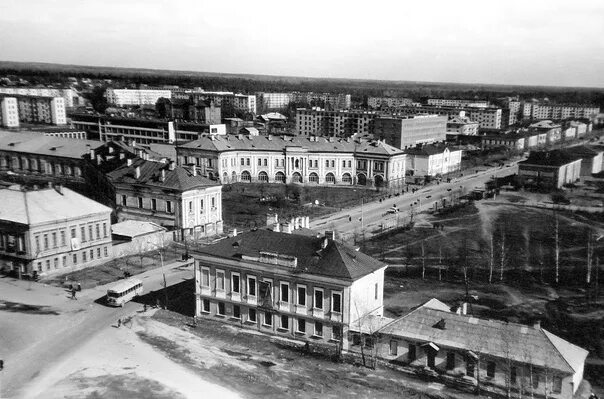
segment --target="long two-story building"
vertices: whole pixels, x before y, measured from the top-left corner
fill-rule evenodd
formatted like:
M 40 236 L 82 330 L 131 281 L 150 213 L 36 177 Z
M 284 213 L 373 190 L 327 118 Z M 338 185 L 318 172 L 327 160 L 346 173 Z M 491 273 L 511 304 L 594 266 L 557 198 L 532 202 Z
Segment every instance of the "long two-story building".
M 201 174 L 213 179 L 217 179 L 224 184 L 240 182 L 294 183 L 353 185 L 397 186 L 404 184 L 405 168 L 405 155 L 402 150 L 393 147 L 381 141 L 371 141 L 349 138 L 344 139 L 317 137 L 257 136 L 241 135 L 205 135 L 199 139 L 177 147 L 178 164 L 195 166 Z
M 291 234 L 264 229 L 259 229 L 220 241 L 195 252 L 195 278 L 196 316 L 257 330 L 261 332 L 319 344 L 337 345 L 345 351 L 348 347 L 348 332 L 350 323 L 366 315 L 382 316 L 383 312 L 383 291 L 385 264 L 335 240 L 332 232 L 326 232 L 325 236 Z

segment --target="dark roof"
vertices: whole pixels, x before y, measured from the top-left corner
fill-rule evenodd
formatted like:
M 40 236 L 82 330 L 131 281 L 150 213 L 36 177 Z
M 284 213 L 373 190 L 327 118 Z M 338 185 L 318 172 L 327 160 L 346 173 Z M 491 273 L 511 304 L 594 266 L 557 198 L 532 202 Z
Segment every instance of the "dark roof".
M 444 145 L 424 145 L 412 148 L 411 148 L 404 151 L 407 155 L 428 156 L 443 153 L 447 148 L 451 151 L 456 151 L 460 150 L 460 148 Z
M 146 185 L 166 189 L 185 191 L 201 187 L 218 186 L 219 184 L 200 175 L 193 175 L 192 171 L 183 167 L 177 166 L 171 171 L 168 165 L 160 162 L 149 161 L 138 158 L 133 161 L 131 165 L 123 165 L 112 171 L 107 174 L 108 179 L 115 183 Z M 140 166 L 140 177 L 136 179 L 136 168 Z M 161 182 L 162 169 L 165 170 L 165 179 Z
M 527 159 L 523 161 L 519 162 L 519 164 L 529 165 L 552 166 L 560 166 L 568 164 L 582 158 L 580 157 L 569 153 L 562 150 L 553 150 L 551 151 L 532 151 Z
M 260 252 L 268 252 L 297 257 L 297 264 L 296 271 L 353 281 L 388 265 L 358 251 L 354 248 L 330 239 L 328 245 L 322 250 L 323 237 L 282 233 L 264 229 L 259 229 L 222 240 L 215 244 L 196 250 L 200 253 L 228 259 L 240 259 L 244 256 L 258 257 Z M 290 268 L 286 266 L 272 265 L 276 267 Z
M 524 363 L 530 363 L 542 367 L 546 366 L 553 369 L 568 373 L 573 373 L 581 369 L 587 355 L 587 351 L 564 340 L 539 327 L 535 327 L 495 320 L 487 320 L 435 308 L 426 303 L 382 328 L 379 333 L 392 335 L 424 342 L 430 342 L 445 347 L 471 351 L 477 354 L 486 354 Z
M 95 149 L 105 144 L 101 141 L 85 140 L 47 136 L 38 133 L 32 133 L 24 131 L 16 133 L 4 131 L 0 130 L 0 150 L 15 152 L 54 156 L 67 158 L 80 159 L 83 155 L 88 153 L 91 148 Z
M 584 158 L 592 158 L 603 152 L 601 150 L 599 151 L 592 147 L 581 145 L 579 146 L 574 146 L 565 148 L 564 151 L 573 156 Z

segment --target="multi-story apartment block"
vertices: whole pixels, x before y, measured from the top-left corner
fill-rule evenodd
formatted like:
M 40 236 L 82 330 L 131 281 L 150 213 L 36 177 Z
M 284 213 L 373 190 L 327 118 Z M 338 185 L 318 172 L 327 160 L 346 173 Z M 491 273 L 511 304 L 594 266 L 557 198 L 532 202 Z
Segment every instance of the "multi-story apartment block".
M 600 112 L 600 108 L 592 105 L 566 104 L 543 104 L 535 102 L 525 102 L 523 106 L 523 110 L 522 114 L 524 119 L 537 119 L 535 120 L 550 119 L 557 120 L 575 118 L 580 118 L 589 119 Z
M 249 95 L 238 93 L 236 94 L 232 92 L 220 92 L 206 91 L 200 88 L 190 89 L 180 89 L 172 89 L 172 94 L 175 99 L 187 100 L 191 100 L 196 104 L 203 101 L 209 101 L 214 103 L 218 107 L 232 106 L 236 110 L 243 112 L 255 114 L 257 113 L 257 99 L 255 95 Z
M 412 106 L 414 102 L 411 98 L 382 97 L 368 97 L 367 102 L 368 107 L 373 109 L 388 108 L 407 106 Z
M 383 293 L 385 264 L 335 240 L 333 232 L 328 232 L 322 237 L 284 233 L 265 229 L 259 229 L 220 241 L 193 253 L 195 260 L 195 278 L 196 316 L 220 321 L 274 335 L 325 345 L 333 345 L 347 351 L 349 326 L 357 320 L 368 315 L 379 316 L 383 315 Z
M 320 93 L 310 92 L 295 92 L 291 93 L 266 93 L 269 94 L 290 94 L 291 102 L 312 104 L 316 102 L 323 102 L 326 108 L 332 110 L 349 109 L 351 106 L 351 95 L 349 94 Z
M 285 108 L 293 101 L 294 95 L 293 93 L 272 93 L 264 92 L 257 94 L 258 103 L 259 103 L 264 111 L 271 110 L 279 110 Z M 303 100 L 306 101 L 306 99 Z
M 158 99 L 163 98 L 171 99 L 172 94 L 171 90 L 157 89 L 121 89 L 107 88 L 105 95 L 108 103 L 117 106 L 132 106 L 155 105 Z
M 3 94 L 17 96 L 50 97 L 63 97 L 65 107 L 70 108 L 84 104 L 84 100 L 71 88 L 57 88 L 35 87 L 0 87 L 0 94 Z
M 49 182 L 67 186 L 81 192 L 85 189 L 85 179 L 82 173 L 84 163 L 82 156 L 91 150 L 102 145 L 99 141 L 60 138 L 24 132 L 0 132 L 0 176 L 3 180 L 25 184 L 39 184 L 44 185 Z
M 467 117 L 461 115 L 452 118 L 448 120 L 446 125 L 448 133 L 473 136 L 478 135 L 479 123 L 471 120 Z
M 370 122 L 378 116 L 377 112 L 357 110 L 347 110 L 329 111 L 318 108 L 309 109 L 301 108 L 296 111 L 296 134 L 300 136 L 321 136 L 348 137 L 357 134 L 361 135 L 370 133 Z
M 47 188 L 35 190 L 28 190 L 21 188 L 0 189 L 0 201 L 3 205 L 0 209 L 0 268 L 6 272 L 11 272 L 21 278 L 65 273 L 103 263 L 112 259 L 111 218 L 112 209 L 65 188 L 57 186 L 53 188 Z
M 19 127 L 19 111 L 18 106 L 17 99 L 13 97 L 0 97 L 0 126 L 10 128 L 14 128 Z
M 197 140 L 177 146 L 177 159 L 179 165 L 194 165 L 200 173 L 212 179 L 218 179 L 224 184 L 238 182 L 298 183 L 319 184 L 397 186 L 404 184 L 405 168 L 405 155 L 402 150 L 393 147 L 383 142 L 346 138 L 347 139 L 324 138 L 313 136 L 308 138 L 294 137 L 254 136 L 241 134 L 236 136 L 205 135 Z
M 62 97 L 23 96 L 11 96 L 0 93 L 0 98 L 3 104 L 6 104 L 7 110 L 14 111 L 14 102 L 16 99 L 19 124 L 23 123 L 63 125 L 67 123 L 64 101 Z M 14 125 L 14 118 L 11 123 Z
M 433 98 L 427 100 L 427 105 L 443 107 L 472 107 L 485 108 L 489 106 L 488 101 L 484 100 L 479 100 L 457 99 L 437 99 Z
M 375 139 L 382 140 L 396 148 L 405 149 L 421 144 L 445 141 L 447 128 L 447 116 L 428 115 L 426 116 L 380 116 L 374 119 L 371 130 Z
M 423 106 L 419 107 L 413 106 L 406 106 L 404 107 L 396 107 L 392 112 L 403 115 L 442 115 L 451 118 L 458 116 L 462 110 L 465 114 L 465 115 L 473 121 L 478 122 L 480 129 L 493 130 L 497 130 L 502 128 L 502 112 L 501 108 L 477 108 L 469 107 L 461 108 L 455 107 Z
M 133 220 L 150 221 L 173 230 L 179 230 L 184 236 L 193 235 L 199 237 L 219 234 L 223 232 L 221 185 L 198 174 L 196 168 L 187 168 L 176 166 L 174 162 L 164 163 L 138 158 L 123 157 L 123 162 L 118 161 L 118 166 L 104 175 L 113 189 L 118 217 L 121 220 Z M 98 162 L 96 154 L 90 155 Z M 114 154 L 115 160 L 120 155 Z

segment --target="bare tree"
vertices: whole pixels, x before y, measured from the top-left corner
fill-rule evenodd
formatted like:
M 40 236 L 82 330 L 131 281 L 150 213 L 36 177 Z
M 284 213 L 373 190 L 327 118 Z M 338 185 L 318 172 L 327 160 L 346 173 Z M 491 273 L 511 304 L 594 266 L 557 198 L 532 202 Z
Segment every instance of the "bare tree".
M 500 272 L 499 281 L 503 281 L 504 277 L 504 270 L 507 256 L 506 239 L 505 232 L 505 228 L 503 225 L 501 231 L 500 253 Z
M 489 254 L 489 276 L 488 281 L 490 285 L 492 283 L 494 268 L 494 242 L 493 235 L 492 233 L 490 237 Z
M 560 255 L 559 234 L 559 223 L 558 216 L 556 213 L 555 218 L 555 283 L 558 284 L 559 282 L 559 263 Z
M 424 241 L 426 240 L 422 240 L 421 243 L 421 247 L 422 265 L 422 279 L 425 279 L 425 273 L 426 267 L 425 263 L 426 259 L 425 254 L 425 245 Z

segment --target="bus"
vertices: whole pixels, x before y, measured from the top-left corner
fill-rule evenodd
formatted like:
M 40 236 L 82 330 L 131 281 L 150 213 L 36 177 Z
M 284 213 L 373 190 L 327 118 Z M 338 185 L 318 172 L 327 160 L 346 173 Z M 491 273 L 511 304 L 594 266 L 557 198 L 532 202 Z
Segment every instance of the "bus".
M 121 306 L 123 307 L 125 303 L 131 300 L 135 297 L 141 295 L 143 292 L 143 286 L 141 281 L 137 279 L 128 279 L 119 282 L 107 290 L 107 304 L 113 306 Z

